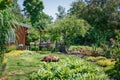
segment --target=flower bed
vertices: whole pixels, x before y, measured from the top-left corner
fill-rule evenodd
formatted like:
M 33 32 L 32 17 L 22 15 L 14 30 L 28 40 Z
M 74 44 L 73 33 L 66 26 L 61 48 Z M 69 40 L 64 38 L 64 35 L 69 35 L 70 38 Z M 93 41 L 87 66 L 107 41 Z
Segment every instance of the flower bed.
M 71 53 L 75 53 L 75 52 L 85 55 L 91 55 L 96 56 L 104 51 L 103 50 L 102 48 L 97 48 L 93 46 L 94 47 L 86 46 L 71 46 L 69 49 L 70 54 Z
M 30 79 L 31 80 L 84 80 L 82 79 L 87 80 L 109 80 L 108 76 L 107 76 L 101 68 L 96 65 L 93 64 L 81 59 L 78 57 L 71 55 L 58 55 L 62 58 L 61 59 L 60 61 L 56 63 L 56 62 L 49 63 L 43 62 L 41 60 L 40 65 L 40 66 L 38 70 L 38 71 L 31 73 L 29 77 Z M 48 57 L 54 58 L 51 56 L 49 56 L 42 59 L 45 60 L 45 58 L 50 58 Z
M 51 62 L 57 62 L 61 59 L 59 57 L 50 55 L 51 56 L 47 56 L 45 57 L 40 61 Z

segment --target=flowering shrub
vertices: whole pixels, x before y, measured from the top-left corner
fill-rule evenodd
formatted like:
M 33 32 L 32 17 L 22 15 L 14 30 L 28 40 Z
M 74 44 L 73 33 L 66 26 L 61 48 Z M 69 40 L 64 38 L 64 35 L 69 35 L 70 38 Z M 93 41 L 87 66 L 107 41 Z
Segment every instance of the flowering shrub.
M 45 57 L 40 61 L 51 62 L 56 62 L 60 60 L 60 58 L 59 57 L 50 55 L 50 56 Z

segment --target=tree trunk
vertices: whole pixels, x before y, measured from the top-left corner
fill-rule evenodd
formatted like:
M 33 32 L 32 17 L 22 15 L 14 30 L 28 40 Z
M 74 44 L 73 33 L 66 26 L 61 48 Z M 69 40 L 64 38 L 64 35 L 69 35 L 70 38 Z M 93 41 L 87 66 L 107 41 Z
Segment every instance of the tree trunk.
M 63 44 L 60 45 L 60 52 L 67 54 L 68 52 L 68 47 L 69 41 L 66 35 L 66 31 L 63 36 L 63 41 L 64 39 Z
M 2 75 L 2 58 L 0 54 L 0 78 Z
M 2 64 L 4 57 L 4 53 L 1 52 L 0 55 L 0 77 L 1 77 L 3 72 L 2 69 Z
M 40 34 L 39 38 L 40 36 L 39 40 L 40 38 L 39 45 L 39 50 L 43 49 L 42 48 L 41 43 L 41 39 L 42 33 L 41 35 L 41 30 L 39 28 L 39 36 Z
M 60 52 L 65 53 L 66 55 L 67 51 L 66 46 L 62 44 L 60 46 Z

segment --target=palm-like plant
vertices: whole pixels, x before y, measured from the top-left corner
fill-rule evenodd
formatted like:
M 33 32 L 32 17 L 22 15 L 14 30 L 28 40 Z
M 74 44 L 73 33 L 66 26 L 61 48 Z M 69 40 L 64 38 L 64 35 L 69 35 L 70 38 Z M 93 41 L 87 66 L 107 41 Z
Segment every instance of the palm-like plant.
M 2 63 L 4 59 L 4 54 L 6 50 L 7 46 L 8 30 L 12 27 L 11 26 L 15 25 L 12 23 L 16 22 L 16 17 L 15 19 L 14 13 L 13 15 L 10 8 L 4 8 L 6 9 L 0 10 L 0 77 L 2 74 Z

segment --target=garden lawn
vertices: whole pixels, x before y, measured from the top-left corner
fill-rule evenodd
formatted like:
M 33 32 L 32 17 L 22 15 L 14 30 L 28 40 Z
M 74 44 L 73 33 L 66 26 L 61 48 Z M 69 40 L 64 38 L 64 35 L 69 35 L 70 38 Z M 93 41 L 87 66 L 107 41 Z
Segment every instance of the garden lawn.
M 33 53 L 35 54 L 29 53 L 25 53 L 18 56 L 16 56 L 8 57 L 7 62 L 6 71 L 5 69 L 4 75 L 10 79 L 7 80 L 31 80 L 29 79 L 35 80 L 39 80 L 37 79 L 44 80 L 56 80 L 60 79 L 67 80 L 76 80 L 80 79 L 91 80 L 108 80 L 108 78 L 106 74 L 105 74 L 101 68 L 96 65 L 93 64 L 81 59 L 78 57 L 71 55 L 57 54 L 53 54 L 54 56 L 58 56 L 60 57 L 60 61 L 58 62 L 44 62 L 40 61 L 43 57 L 48 56 L 51 54 L 47 54 Z

